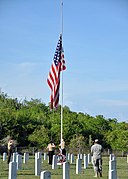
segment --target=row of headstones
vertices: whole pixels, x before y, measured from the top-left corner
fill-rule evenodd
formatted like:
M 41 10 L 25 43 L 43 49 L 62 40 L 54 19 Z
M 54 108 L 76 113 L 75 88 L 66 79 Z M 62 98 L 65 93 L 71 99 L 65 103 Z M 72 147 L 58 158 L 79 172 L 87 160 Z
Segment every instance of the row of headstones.
M 11 162 L 9 164 L 9 168 L 8 179 L 16 179 L 17 175 L 17 170 L 22 169 L 22 155 L 21 155 L 17 153 L 13 153 L 13 156 L 11 158 Z M 24 158 L 23 163 L 27 163 L 27 162 L 29 158 L 29 153 L 24 153 Z M 3 161 L 6 161 L 7 153 L 3 153 Z
M 110 154 L 109 161 L 109 172 L 108 179 L 117 179 L 117 173 L 116 162 L 116 158 L 114 154 Z M 76 160 L 76 174 L 79 174 L 81 170 L 82 166 L 82 161 L 83 157 L 82 154 L 78 154 L 78 158 Z M 69 167 L 70 169 L 69 163 L 65 162 L 63 164 L 63 179 L 68 179 L 70 178 L 69 171 Z M 89 153 L 88 156 L 84 155 L 84 168 L 87 168 L 88 164 L 91 163 L 91 157 Z M 41 179 L 45 179 L 51 178 L 51 175 L 49 171 L 44 171 L 42 174 L 41 172 L 41 177 L 43 174 L 43 176 Z M 54 160 L 55 155 L 53 158 L 53 164 L 54 166 L 55 158 Z M 128 162 L 128 154 L 127 156 L 127 164 Z M 69 161 L 69 155 L 68 153 L 68 158 L 67 158 Z M 45 173 L 45 178 L 43 178 L 44 177 L 44 172 Z M 71 153 L 71 159 L 72 157 L 73 153 L 72 155 Z M 88 158 L 88 159 L 86 158 L 87 156 Z
M 17 153 L 13 153 L 12 163 L 11 161 L 9 164 L 9 175 L 8 179 L 16 179 L 17 171 L 17 170 L 22 168 L 22 156 Z M 42 155 L 39 151 L 38 153 L 35 153 L 35 174 L 36 176 L 40 176 L 40 179 L 47 179 L 51 177 L 51 173 L 48 171 L 41 171 L 42 165 L 41 167 L 42 159 Z M 78 174 L 81 172 L 82 166 L 82 160 L 84 160 L 84 168 L 86 169 L 89 163 L 91 163 L 91 156 L 90 154 L 86 155 L 78 154 L 76 161 L 76 174 Z M 116 159 L 114 155 L 112 154 L 110 154 L 109 167 L 109 179 L 117 179 L 116 163 Z M 69 174 L 70 166 L 69 162 L 65 162 L 63 164 L 63 179 L 69 179 Z M 55 154 L 53 157 L 52 169 L 56 169 L 57 167 L 57 157 Z M 73 163 L 74 161 L 74 155 L 72 154 L 67 154 L 67 161 L 71 160 L 70 162 Z M 26 164 L 29 158 L 29 154 L 28 153 L 24 153 L 24 158 L 23 162 Z M 3 161 L 7 160 L 6 159 L 6 153 L 3 153 Z M 44 160 L 48 159 L 47 158 L 47 154 L 44 153 Z M 127 156 L 127 164 L 128 162 L 128 154 Z
M 87 154 L 82 155 L 84 154 L 78 154 L 77 157 L 78 159 L 82 159 L 82 160 L 86 158 L 88 158 L 86 160 L 88 164 L 92 162 L 91 156 L 90 153 L 89 154 L 85 155 Z M 67 155 L 66 153 L 66 159 L 68 162 L 69 160 L 71 164 L 74 163 L 75 159 L 74 154 L 72 154 L 68 153 Z M 48 157 L 47 153 L 44 153 L 44 160 L 47 160 L 48 158 Z
M 41 173 L 41 167 L 42 169 L 41 165 L 42 157 L 40 153 L 36 153 L 35 156 L 35 175 L 38 176 L 36 175 L 40 176 L 40 179 L 50 179 L 51 177 L 51 173 L 48 171 L 42 171 Z M 91 156 L 90 154 L 86 155 L 87 154 L 81 155 L 83 154 L 78 154 L 76 161 L 76 174 L 79 174 L 81 172 L 82 166 L 82 160 L 84 160 L 84 169 L 86 169 L 87 168 L 89 163 L 91 163 L 92 159 L 91 161 Z M 72 163 L 74 163 L 75 159 L 74 161 L 74 154 L 67 154 L 67 160 L 66 162 L 63 163 L 63 179 L 69 179 L 70 177 L 70 164 L 68 161 L 70 161 Z M 53 169 L 57 169 L 57 164 L 58 166 L 57 160 L 57 156 L 55 155 L 53 155 L 52 168 Z M 47 156 L 44 152 L 44 160 L 48 159 L 47 158 Z
M 17 170 L 22 169 L 22 155 L 20 155 L 17 153 L 13 153 L 13 157 L 11 158 L 11 162 L 9 164 L 9 172 L 8 179 L 16 179 L 17 175 Z M 35 153 L 35 174 L 36 176 L 40 176 L 41 179 L 46 179 L 51 178 L 51 173 L 48 171 L 42 171 L 41 173 L 42 163 L 42 155 L 39 151 L 38 153 Z M 86 155 L 78 154 L 76 161 L 76 174 L 79 174 L 81 170 L 82 166 L 82 161 L 84 158 L 84 168 L 87 168 L 88 164 L 91 163 L 91 156 L 90 154 Z M 63 179 L 68 179 L 69 177 L 69 170 L 70 166 L 69 162 L 64 162 L 63 165 Z M 52 169 L 56 169 L 57 167 L 57 157 L 55 154 L 53 157 Z M 67 154 L 67 160 L 71 160 L 71 163 L 74 163 L 74 155 L 72 154 Z M 29 159 L 29 155 L 28 153 L 24 153 L 24 158 L 23 163 L 27 163 L 28 159 Z M 6 159 L 6 153 L 3 153 L 3 161 L 7 160 Z M 44 160 L 48 159 L 47 158 L 47 154 L 44 153 Z
M 19 162 L 19 167 L 17 168 L 21 168 L 22 160 L 22 155 L 21 155 L 16 152 L 16 159 L 18 164 Z M 24 153 L 23 163 L 27 163 L 28 159 L 29 159 L 29 153 Z M 4 152 L 3 155 L 3 161 L 6 161 L 7 155 L 8 154 Z M 13 155 L 11 158 L 11 161 L 13 161 Z
M 21 169 L 22 167 L 22 155 L 20 155 L 17 153 L 13 153 L 13 156 L 11 160 L 12 160 L 9 164 L 9 170 L 8 179 L 16 179 L 17 177 L 17 170 Z M 24 155 L 24 163 L 27 163 L 29 156 L 28 152 L 27 154 L 26 152 Z

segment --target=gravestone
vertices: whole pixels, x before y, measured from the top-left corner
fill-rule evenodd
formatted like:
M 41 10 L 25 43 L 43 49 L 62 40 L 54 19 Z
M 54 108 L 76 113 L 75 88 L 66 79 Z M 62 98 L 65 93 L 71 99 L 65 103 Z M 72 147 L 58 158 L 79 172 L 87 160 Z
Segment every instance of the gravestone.
M 64 162 L 63 165 L 63 179 L 70 179 L 70 166 L 68 162 Z
M 6 161 L 7 152 L 6 154 L 4 151 L 3 156 L 3 161 Z
M 28 162 L 29 158 L 29 153 L 24 153 L 24 158 L 23 163 L 27 164 L 26 163 Z
M 44 153 L 44 160 L 47 160 L 47 153 Z
M 42 158 L 42 153 L 40 152 L 38 152 L 37 156 L 38 154 L 38 158 Z
M 67 157 L 68 162 L 70 159 L 70 153 L 68 153 L 66 159 Z
M 117 175 L 116 164 L 116 160 L 115 156 L 110 156 L 110 159 L 113 159 L 111 160 L 109 160 L 109 179 L 117 179 Z
M 109 159 L 110 161 L 115 159 L 115 155 L 114 154 L 110 154 Z
M 88 154 L 88 164 L 92 163 L 91 162 L 91 156 L 89 152 Z
M 71 164 L 74 163 L 74 154 L 71 154 Z
M 16 162 L 17 154 L 18 153 L 13 153 L 13 157 L 12 161 L 15 162 Z
M 15 161 L 13 161 L 9 163 L 9 172 L 8 179 L 16 179 L 17 177 L 17 162 Z
M 16 158 L 17 166 L 17 170 L 22 169 L 22 155 L 17 154 Z
M 56 169 L 57 167 L 57 156 L 55 155 L 53 155 L 52 165 L 52 169 Z
M 80 159 L 80 154 L 77 154 L 77 159 Z
M 78 158 L 77 160 L 76 158 L 76 174 L 79 174 L 81 172 L 82 164 L 82 160 Z
M 41 158 L 39 158 L 39 154 L 37 153 L 35 153 L 35 176 L 40 176 L 41 170 Z
M 83 154 L 80 154 L 80 159 L 83 160 Z
M 84 154 L 84 168 L 85 170 L 88 166 L 88 160 L 86 154 Z
M 48 171 L 42 171 L 40 177 L 40 179 L 51 179 L 51 173 Z

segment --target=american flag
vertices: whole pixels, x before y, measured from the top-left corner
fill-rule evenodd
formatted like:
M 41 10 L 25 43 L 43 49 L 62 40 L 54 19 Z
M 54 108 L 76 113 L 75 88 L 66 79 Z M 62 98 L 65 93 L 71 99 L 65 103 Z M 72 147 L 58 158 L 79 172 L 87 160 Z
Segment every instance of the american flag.
M 51 109 L 56 108 L 58 107 L 59 101 L 59 97 L 60 81 L 60 75 L 61 71 L 66 69 L 64 57 L 64 52 L 62 46 L 62 34 L 60 34 L 60 37 L 58 41 L 54 57 L 53 62 L 51 66 L 51 67 L 50 71 L 48 75 L 47 82 L 51 90 L 50 102 L 51 104 Z

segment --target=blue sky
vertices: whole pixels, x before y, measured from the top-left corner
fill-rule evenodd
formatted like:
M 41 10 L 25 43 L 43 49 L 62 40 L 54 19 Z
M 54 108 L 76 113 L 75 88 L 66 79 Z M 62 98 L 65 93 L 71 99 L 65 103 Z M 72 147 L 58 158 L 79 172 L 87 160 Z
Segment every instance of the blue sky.
M 93 116 L 102 115 L 106 118 L 116 118 L 119 122 L 128 121 L 128 45 L 128 0 L 63 0 L 63 42 L 66 65 L 67 69 L 63 72 L 64 78 L 63 85 L 64 83 L 64 105 L 68 106 L 73 111 L 87 113 Z M 6 93 L 11 97 L 21 99 L 26 99 L 37 98 L 42 100 L 47 106 L 50 98 L 50 90 L 46 82 L 48 73 L 51 65 L 61 29 L 60 4 L 60 0 L 0 0 L 0 87 L 2 91 Z

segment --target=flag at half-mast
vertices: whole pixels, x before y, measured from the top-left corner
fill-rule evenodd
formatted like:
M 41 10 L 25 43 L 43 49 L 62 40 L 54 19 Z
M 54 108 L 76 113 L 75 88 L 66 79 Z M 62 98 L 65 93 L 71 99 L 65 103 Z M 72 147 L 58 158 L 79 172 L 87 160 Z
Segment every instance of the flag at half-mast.
M 56 108 L 58 107 L 59 101 L 59 97 L 60 81 L 60 75 L 61 71 L 66 69 L 64 57 L 64 52 L 62 46 L 62 35 L 61 33 L 57 44 L 57 45 L 53 60 L 50 71 L 48 75 L 47 82 L 51 90 L 50 102 L 51 104 L 51 109 Z

